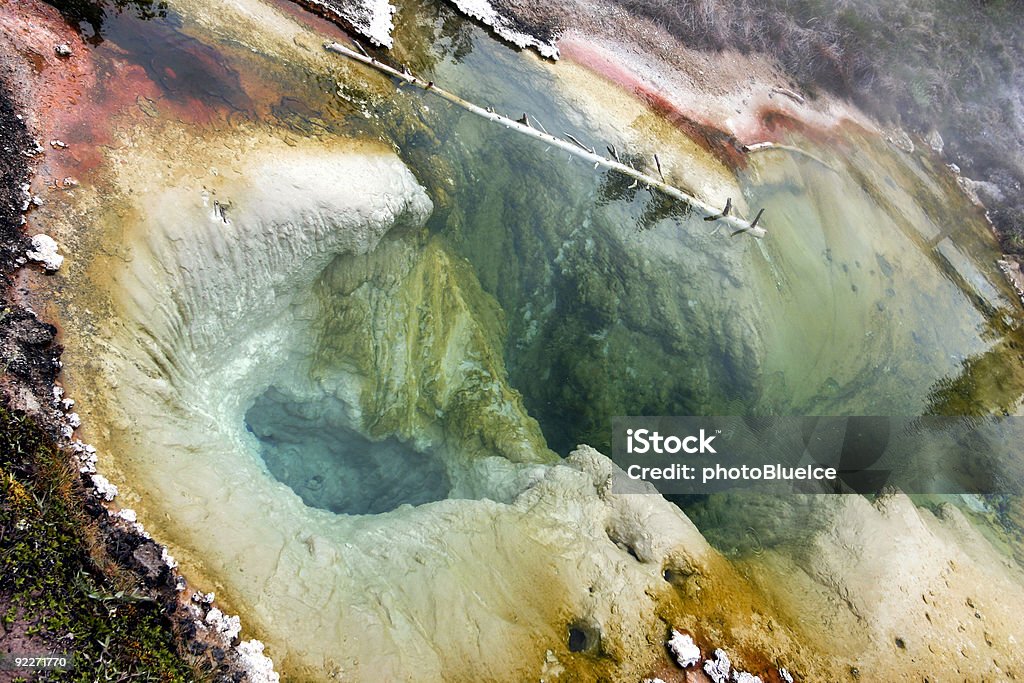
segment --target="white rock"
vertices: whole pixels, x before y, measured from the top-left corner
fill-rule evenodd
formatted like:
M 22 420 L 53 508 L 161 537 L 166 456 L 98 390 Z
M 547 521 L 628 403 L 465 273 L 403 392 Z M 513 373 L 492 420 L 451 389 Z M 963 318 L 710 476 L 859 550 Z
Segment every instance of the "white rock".
M 230 644 L 241 632 L 240 618 L 237 616 L 229 616 L 224 614 L 217 608 L 215 607 L 210 610 L 206 616 L 205 621 L 222 639 L 226 644 Z
M 31 260 L 42 264 L 45 270 L 52 272 L 59 270 L 64 261 L 64 257 L 58 253 L 57 243 L 50 236 L 43 234 L 37 234 L 31 238 L 32 248 L 26 252 L 26 256 Z
M 118 490 L 116 486 L 111 483 L 102 474 L 93 474 L 91 478 L 94 487 L 98 496 L 107 501 L 112 501 L 118 494 Z
M 79 471 L 82 473 L 92 474 L 96 472 L 97 457 L 95 448 L 87 444 L 83 444 L 80 440 L 76 440 L 71 445 L 72 451 L 76 454 L 80 464 Z
M 779 668 L 779 674 L 785 683 L 794 683 L 794 678 L 786 668 Z
M 370 10 L 369 19 L 364 30 L 366 35 L 374 42 L 389 47 L 393 46 L 393 40 L 391 34 L 393 27 L 393 15 L 395 11 L 395 7 L 385 0 L 373 0 L 368 3 L 364 3 Z
M 81 426 L 81 419 L 79 415 L 75 412 L 71 412 L 66 415 L 67 424 L 74 429 L 76 429 Z
M 676 659 L 679 666 L 685 669 L 698 663 L 701 657 L 701 653 L 699 648 L 690 636 L 679 632 L 675 630 L 672 630 L 671 638 L 668 642 L 668 647 Z
M 489 26 L 502 38 L 520 48 L 534 48 L 542 56 L 553 59 L 559 59 L 558 47 L 551 43 L 542 41 L 533 36 L 518 31 L 511 20 L 495 9 L 488 0 L 451 0 L 461 12 L 480 21 Z
M 734 683 L 763 683 L 761 678 L 746 672 L 734 671 L 733 674 L 732 679 Z
M 240 658 L 242 664 L 249 674 L 249 682 L 254 683 L 276 683 L 280 682 L 280 676 L 274 670 L 272 660 L 264 654 L 264 644 L 257 640 L 243 641 L 235 648 Z
M 215 594 L 211 592 L 205 594 L 200 592 L 195 592 L 192 596 L 192 601 L 198 603 L 211 604 L 215 598 Z
M 137 513 L 133 510 L 128 508 L 124 508 L 115 513 L 115 516 L 127 522 L 132 523 L 137 523 Z
M 72 54 L 72 50 L 68 43 L 63 43 L 55 46 L 54 50 L 56 55 L 59 57 L 64 58 L 70 57 Z
M 178 564 L 173 556 L 169 554 L 169 553 L 166 547 L 162 547 L 161 552 L 161 557 L 163 562 L 167 565 L 169 569 L 174 569 L 178 567 Z
M 716 683 L 728 683 L 731 666 L 731 662 L 726 652 L 721 649 L 716 649 L 714 655 L 714 659 L 709 659 L 705 661 L 703 668 L 705 673 Z
M 343 2 L 328 0 L 312 0 L 313 4 L 323 7 L 329 14 L 334 14 L 341 18 L 359 33 L 369 39 L 371 43 L 389 48 L 393 46 L 392 31 L 394 27 L 393 18 L 395 7 L 387 0 L 360 0 L 356 2 Z
M 892 129 L 886 139 L 889 142 L 902 151 L 908 154 L 912 154 L 915 150 L 915 146 L 911 137 L 907 132 L 900 128 Z

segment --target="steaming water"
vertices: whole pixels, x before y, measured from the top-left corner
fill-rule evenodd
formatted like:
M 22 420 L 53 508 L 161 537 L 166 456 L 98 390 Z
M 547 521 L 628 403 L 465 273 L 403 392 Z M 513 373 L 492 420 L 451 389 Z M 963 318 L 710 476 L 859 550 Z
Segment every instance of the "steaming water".
M 418 576 L 414 559 L 446 542 L 437 527 L 493 517 L 495 529 L 510 523 L 502 506 L 538 480 L 542 465 L 581 442 L 607 448 L 611 416 L 634 414 L 880 414 L 985 412 L 1014 406 L 1022 387 L 1016 368 L 1018 333 L 1006 322 L 1021 309 L 994 267 L 995 243 L 936 160 L 896 151 L 870 135 L 848 128 L 835 145 L 814 144 L 794 133 L 791 140 L 828 164 L 778 151 L 761 153 L 738 175 L 639 107 L 628 116 L 593 111 L 604 84 L 583 95 L 530 55 L 509 50 L 473 26 L 428 3 L 404 23 L 395 48 L 417 71 L 469 99 L 510 114 L 525 111 L 553 133 L 567 132 L 600 149 L 608 141 L 643 160 L 657 150 L 674 164 L 667 172 L 720 200 L 729 195 L 749 215 L 763 205 L 770 237 L 762 242 L 729 235 L 615 178 L 415 92 L 383 93 L 367 73 L 347 67 L 331 79 L 305 79 L 297 69 L 241 61 L 235 48 L 222 45 L 220 58 L 246 81 L 267 71 L 280 81 L 269 110 L 229 88 L 208 89 L 201 74 L 182 69 L 167 89 L 229 104 L 231 114 L 198 134 L 219 142 L 153 153 L 152 169 L 125 143 L 116 154 L 137 165 L 147 203 L 134 211 L 107 214 L 105 232 L 77 256 L 87 267 L 70 275 L 81 292 L 67 313 L 69 382 L 78 396 L 95 380 L 111 386 L 91 399 L 89 435 L 108 450 L 106 467 L 157 534 L 171 543 L 194 573 L 222 587 L 234 607 L 276 636 L 325 628 L 342 640 L 366 626 L 359 616 L 414 601 L 441 625 L 410 645 L 382 626 L 349 651 L 350 660 L 411 662 L 396 652 L 406 645 L 430 660 L 431 639 L 470 628 L 432 602 L 430 585 L 466 595 L 478 584 L 467 574 L 493 551 L 528 558 L 544 553 L 536 539 L 494 548 L 467 541 L 449 579 Z M 146 31 L 164 38 L 133 46 L 134 21 L 122 16 L 109 25 L 108 44 L 125 45 L 136 60 L 180 59 L 177 21 L 151 22 Z M 732 515 L 699 517 L 722 546 L 741 544 L 748 514 L 739 505 Z M 124 131 L 141 148 L 183 127 L 163 119 L 149 131 Z M 556 623 L 541 593 L 517 606 L 537 623 Z M 412 175 L 380 149 L 338 140 L 339 132 L 391 144 Z M 263 122 L 287 130 L 286 145 L 264 139 Z M 380 569 L 391 533 L 399 536 L 391 569 Z M 231 510 L 261 509 L 252 529 Z M 796 530 L 782 522 L 770 531 L 783 541 Z M 99 322 L 82 312 L 98 301 L 105 311 Z M 288 576 L 304 577 L 305 595 L 289 587 Z M 213 200 L 226 200 L 227 222 L 217 215 Z

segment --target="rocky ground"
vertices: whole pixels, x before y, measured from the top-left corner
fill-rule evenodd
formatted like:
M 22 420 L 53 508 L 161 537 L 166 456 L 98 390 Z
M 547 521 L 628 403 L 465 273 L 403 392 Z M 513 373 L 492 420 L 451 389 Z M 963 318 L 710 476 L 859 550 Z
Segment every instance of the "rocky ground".
M 18 114 L 8 89 L 0 82 L 0 136 L 3 140 L 3 165 L 0 169 L 0 281 L 6 291 L 13 287 L 15 270 L 26 263 L 26 252 L 31 249 L 31 244 L 24 234 L 25 215 L 33 206 L 33 198 L 29 190 L 29 161 L 38 153 L 35 141 L 29 136 L 22 115 Z M 38 320 L 31 311 L 14 303 L 9 296 L 6 300 L 0 320 L 0 351 L 6 371 L 3 378 L 8 394 L 48 395 L 58 369 L 59 347 L 52 345 L 57 331 L 53 326 Z M 22 402 L 32 405 L 32 400 L 25 395 Z
M 237 623 L 212 606 L 213 594 L 192 597 L 172 558 L 135 521 L 133 512 L 105 506 L 114 490 L 94 474 L 95 450 L 71 438 L 78 419 L 59 386 L 61 346 L 57 342 L 58 330 L 24 303 L 30 280 L 60 266 L 60 259 L 47 240 L 27 238 L 43 232 L 31 212 L 42 200 L 32 194 L 33 175 L 45 152 L 39 122 L 48 120 L 43 102 L 64 59 L 64 43 L 53 43 L 45 55 L 24 44 L 4 26 L 0 77 L 0 288 L 0 480 L 0 656 L 70 652 L 76 656 L 73 673 L 40 674 L 41 680 L 125 680 L 138 677 L 157 677 L 163 680 L 275 680 L 257 647 L 237 648 Z M 21 17 L 53 25 L 51 10 L 29 3 L 18 8 Z M 0 670 L 0 681 L 23 680 L 23 672 Z M 57 150 L 64 144 L 54 140 L 49 146 Z

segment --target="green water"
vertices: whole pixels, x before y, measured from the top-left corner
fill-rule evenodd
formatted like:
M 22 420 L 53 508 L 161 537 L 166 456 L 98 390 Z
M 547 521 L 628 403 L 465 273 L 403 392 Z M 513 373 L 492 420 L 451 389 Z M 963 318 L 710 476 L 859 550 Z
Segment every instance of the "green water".
M 833 147 L 817 145 L 795 134 L 789 142 L 816 154 L 832 167 L 786 152 L 761 153 L 738 176 L 750 206 L 766 206 L 767 240 L 731 239 L 644 191 L 626 192 L 621 180 L 416 92 L 396 95 L 431 127 L 430 134 L 394 136 L 399 152 L 441 204 L 430 224 L 452 251 L 469 259 L 484 289 L 495 296 L 507 317 L 505 355 L 511 378 L 557 453 L 583 442 L 607 448 L 610 416 L 626 414 L 906 414 L 1011 409 L 1022 388 L 1013 370 L 1019 333 L 1010 322 L 1021 310 L 996 269 L 994 242 L 939 163 L 923 155 L 907 155 L 852 127 L 839 133 Z M 524 110 L 551 131 L 564 131 L 599 149 L 606 143 L 536 62 L 493 41 L 480 30 L 462 23 L 452 42 L 460 46 L 457 57 L 442 51 L 427 76 L 471 100 L 514 115 Z M 977 365 L 1007 364 L 1001 379 L 986 386 Z M 453 25 L 443 10 L 427 7 L 420 16 L 439 13 L 438 26 Z
M 580 442 L 609 449 L 611 416 L 675 414 L 822 414 L 829 415 L 982 414 L 1014 410 L 1022 391 L 1020 304 L 996 268 L 996 243 L 941 161 L 919 151 L 911 156 L 850 125 L 829 143 L 813 142 L 794 133 L 786 142 L 815 154 L 817 160 L 780 151 L 757 154 L 737 176 L 750 207 L 765 207 L 769 236 L 763 242 L 730 238 L 643 189 L 628 191 L 626 182 L 412 91 L 398 95 L 430 125 L 430 134 L 395 138 L 399 152 L 441 203 L 429 225 L 449 249 L 469 260 L 483 288 L 497 299 L 508 323 L 503 348 L 510 378 L 553 450 L 564 455 Z M 523 110 L 551 131 L 564 131 L 601 150 L 605 142 L 540 66 L 436 8 L 441 24 L 455 31 L 458 55 L 442 51 L 427 76 L 470 100 L 516 116 Z M 832 522 L 828 513 L 814 501 L 716 497 L 709 500 L 677 499 L 715 545 L 746 554 L 784 545 L 794 548 Z M 996 528 L 1016 535 L 1015 525 L 988 515 Z

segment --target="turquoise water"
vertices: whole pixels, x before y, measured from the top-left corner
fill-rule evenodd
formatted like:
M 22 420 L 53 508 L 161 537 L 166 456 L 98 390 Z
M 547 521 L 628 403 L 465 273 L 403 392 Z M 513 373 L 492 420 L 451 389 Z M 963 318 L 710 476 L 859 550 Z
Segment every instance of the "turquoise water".
M 304 401 L 273 387 L 259 397 L 246 413 L 246 426 L 260 442 L 260 454 L 273 476 L 293 489 L 307 505 L 340 514 L 376 514 L 389 511 L 405 504 L 418 505 L 448 497 L 452 487 L 443 462 L 429 454 L 422 453 L 392 437 L 381 441 L 373 442 L 347 426 L 347 421 L 333 410 L 331 403 L 321 397 L 314 401 Z

